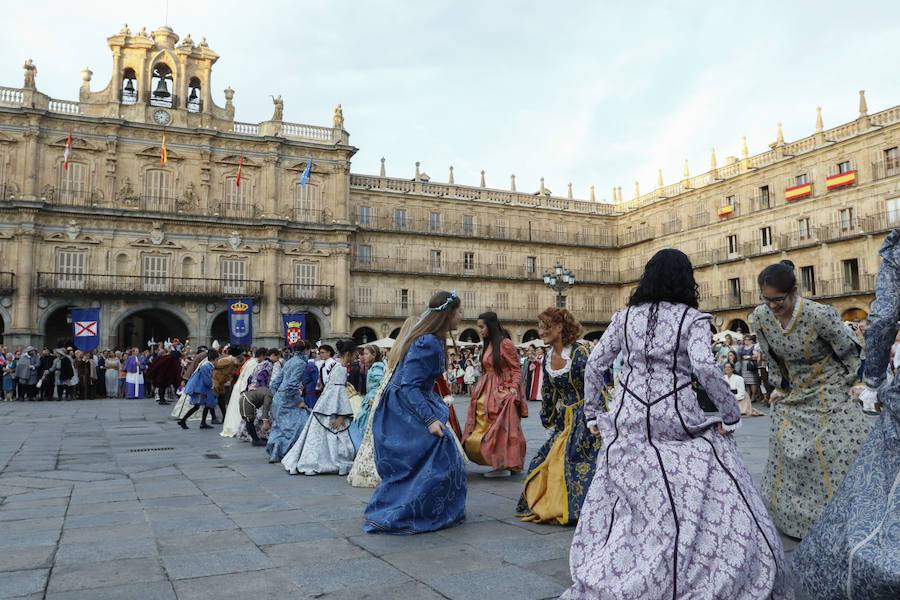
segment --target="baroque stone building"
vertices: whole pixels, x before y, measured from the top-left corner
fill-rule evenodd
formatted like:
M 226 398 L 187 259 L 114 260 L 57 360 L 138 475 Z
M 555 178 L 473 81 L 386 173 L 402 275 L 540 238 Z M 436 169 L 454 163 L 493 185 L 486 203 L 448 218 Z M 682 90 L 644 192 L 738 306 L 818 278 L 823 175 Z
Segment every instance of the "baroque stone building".
M 362 341 L 394 334 L 406 316 L 419 313 L 433 290 L 455 288 L 463 298 L 466 318 L 462 338 L 473 338 L 472 322 L 480 311 L 495 309 L 518 340 L 535 337 L 535 317 L 556 295 L 543 284 L 542 274 L 559 262 L 575 273 L 578 282 L 565 299 L 593 337 L 600 334 L 616 308 L 624 304 L 646 261 L 660 247 L 678 247 L 694 259 L 705 309 L 716 313 L 716 326 L 742 329 L 756 300 L 755 275 L 766 264 L 788 256 L 796 263 L 805 294 L 834 304 L 851 319 L 865 314 L 873 289 L 878 247 L 887 229 L 900 223 L 900 106 L 870 115 L 861 92 L 859 119 L 826 131 L 819 112 L 814 135 L 786 144 L 780 131 L 767 153 L 725 159 L 719 167 L 713 154 L 709 171 L 665 185 L 661 175 L 654 191 L 623 201 L 621 188 L 613 188 L 613 203 L 574 199 L 570 185 L 565 196 L 553 195 L 542 183 L 535 193 L 518 192 L 513 177 L 508 191 L 480 186 L 456 185 L 451 167 L 447 183 L 435 183 L 417 167 L 412 178 L 388 178 L 383 160 L 379 176 L 350 174 L 352 148 L 339 105 L 326 127 L 286 122 L 282 97 L 274 97 L 272 119 L 256 124 L 235 121 L 234 91 L 226 88 L 224 108 L 213 103 L 211 70 L 218 57 L 203 40 L 181 39 L 168 27 L 134 33 L 126 27 L 107 40 L 113 56 L 112 78 L 103 90 L 91 91 L 91 70 L 84 69 L 78 102 L 52 99 L 37 90 L 36 66 L 26 61 L 23 87 L 0 87 L 0 332 L 7 344 L 53 344 L 72 335 L 67 312 L 71 306 L 100 306 L 102 346 L 142 345 L 147 339 L 174 336 L 205 342 L 226 338 L 226 299 L 240 297 L 255 298 L 254 330 L 257 343 L 270 346 L 282 339 L 281 313 L 307 312 L 310 339 L 352 334 Z M 309 164 L 308 184 L 299 183 Z

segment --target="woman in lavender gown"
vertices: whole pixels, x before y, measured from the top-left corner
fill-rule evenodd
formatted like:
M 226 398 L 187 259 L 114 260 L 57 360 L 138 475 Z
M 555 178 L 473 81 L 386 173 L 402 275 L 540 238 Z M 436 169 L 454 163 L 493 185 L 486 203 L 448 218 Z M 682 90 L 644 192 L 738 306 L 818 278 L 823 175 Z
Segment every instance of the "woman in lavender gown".
M 698 290 L 688 256 L 679 251 L 666 248 L 650 259 L 626 309 L 617 312 L 599 344 L 592 351 L 585 373 L 585 414 L 591 431 L 605 440 L 572 543 L 570 562 L 573 584 L 562 598 L 594 599 L 599 598 L 635 599 L 724 598 L 738 600 L 791 597 L 785 576 L 783 552 L 779 537 L 748 474 L 731 434 L 740 422 L 738 405 L 714 361 L 710 345 L 710 315 L 698 311 Z M 625 361 L 609 412 L 602 412 L 603 374 L 623 349 Z M 693 372 L 721 412 L 721 417 L 707 417 L 700 408 L 690 383 Z

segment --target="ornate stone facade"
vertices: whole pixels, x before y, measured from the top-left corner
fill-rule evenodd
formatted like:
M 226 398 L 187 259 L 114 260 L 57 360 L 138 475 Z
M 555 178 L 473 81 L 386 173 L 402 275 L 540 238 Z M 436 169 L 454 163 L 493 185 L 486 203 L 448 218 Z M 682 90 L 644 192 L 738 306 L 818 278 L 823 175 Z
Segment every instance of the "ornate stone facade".
M 66 307 L 100 305 L 104 346 L 136 343 L 161 333 L 205 341 L 224 336 L 225 299 L 241 296 L 256 298 L 255 331 L 260 344 L 279 343 L 282 312 L 308 312 L 311 337 L 355 334 L 359 340 L 390 335 L 407 315 L 419 313 L 433 290 L 455 288 L 464 299 L 467 337 L 479 311 L 495 309 L 518 339 L 534 335 L 534 316 L 555 299 L 540 276 L 559 261 L 579 278 L 566 301 L 591 333 L 601 333 L 613 310 L 624 303 L 646 260 L 660 247 L 680 247 L 695 261 L 705 309 L 715 312 L 718 327 L 740 327 L 756 301 L 755 276 L 764 265 L 788 256 L 795 262 L 807 293 L 857 317 L 871 299 L 878 247 L 886 229 L 900 224 L 900 107 L 869 115 L 862 95 L 859 119 L 826 131 L 819 112 L 813 136 L 785 144 L 780 128 L 769 152 L 729 159 L 701 174 L 664 185 L 661 173 L 655 190 L 625 202 L 615 187 L 612 203 L 583 200 L 555 196 L 543 186 L 533 194 L 496 188 L 455 185 L 451 168 L 447 183 L 435 183 L 417 167 L 411 179 L 387 177 L 384 162 L 379 176 L 350 174 L 351 147 L 339 104 L 328 128 L 283 121 L 284 99 L 276 96 L 272 120 L 256 124 L 235 122 L 234 90 L 225 89 L 225 108 L 213 104 L 211 70 L 218 57 L 205 43 L 180 38 L 168 27 L 133 33 L 127 27 L 107 40 L 113 56 L 113 78 L 103 90 L 91 91 L 91 70 L 84 69 L 78 102 L 55 100 L 39 92 L 36 65 L 25 62 L 23 88 L 0 87 L 0 319 L 5 343 L 53 344 L 67 333 Z M 298 183 L 310 162 L 309 184 Z

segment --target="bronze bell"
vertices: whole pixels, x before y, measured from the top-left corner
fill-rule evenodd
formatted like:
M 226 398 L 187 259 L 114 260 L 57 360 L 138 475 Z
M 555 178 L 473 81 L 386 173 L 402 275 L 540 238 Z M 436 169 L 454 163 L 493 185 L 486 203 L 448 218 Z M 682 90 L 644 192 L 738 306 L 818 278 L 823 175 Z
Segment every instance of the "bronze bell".
M 154 94 L 155 97 L 163 98 L 167 98 L 171 96 L 167 88 L 166 83 L 164 79 L 160 79 Z
M 190 91 L 189 97 L 189 101 L 192 102 L 196 101 L 198 98 L 197 88 L 193 87 Z
M 126 82 L 124 89 L 125 91 L 126 92 L 130 94 L 134 94 L 135 90 L 134 84 L 132 79 L 127 79 Z

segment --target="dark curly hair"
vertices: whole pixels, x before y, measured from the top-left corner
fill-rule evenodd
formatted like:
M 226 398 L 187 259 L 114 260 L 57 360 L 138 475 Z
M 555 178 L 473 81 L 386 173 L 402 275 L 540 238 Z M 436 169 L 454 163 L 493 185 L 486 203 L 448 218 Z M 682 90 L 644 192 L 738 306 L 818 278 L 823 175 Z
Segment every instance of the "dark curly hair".
M 632 293 L 628 302 L 629 307 L 644 303 L 666 302 L 685 304 L 694 308 L 699 308 L 699 288 L 694 277 L 692 264 L 686 254 L 676 249 L 664 249 L 657 252 L 647 263 L 639 283 Z
M 570 345 L 579 339 L 582 333 L 583 329 L 579 322 L 567 309 L 563 308 L 549 307 L 538 315 L 538 320 L 547 327 L 553 326 L 558 324 L 562 324 L 561 337 L 564 345 Z

